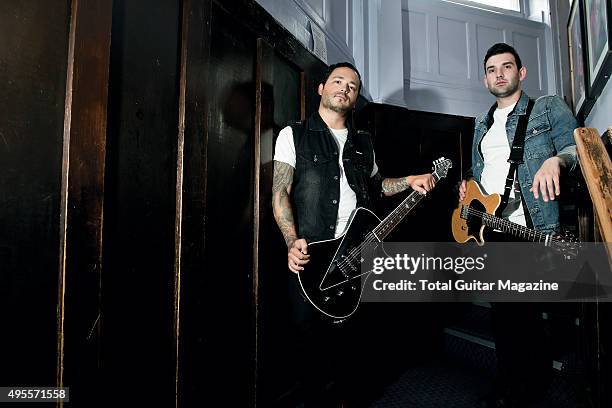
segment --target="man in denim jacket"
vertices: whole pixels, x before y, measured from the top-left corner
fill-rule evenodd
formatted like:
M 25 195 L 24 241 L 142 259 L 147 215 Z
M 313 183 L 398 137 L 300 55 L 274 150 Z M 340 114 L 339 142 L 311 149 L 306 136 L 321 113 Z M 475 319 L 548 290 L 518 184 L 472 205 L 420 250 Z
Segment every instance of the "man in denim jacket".
M 559 232 L 559 207 L 557 198 L 560 194 L 560 183 L 561 169 L 572 170 L 576 165 L 576 148 L 572 133 L 577 126 L 577 122 L 562 99 L 556 96 L 544 96 L 537 99 L 528 119 L 524 143 L 523 163 L 518 165 L 513 188 L 502 217 L 511 221 L 540 231 Z M 489 110 L 476 118 L 472 152 L 472 166 L 465 178 L 474 178 L 488 194 L 495 193 L 503 194 L 510 165 L 508 159 L 520 117 L 526 114 L 529 98 L 527 94 L 521 91 L 521 81 L 525 79 L 527 72 L 514 48 L 504 43 L 497 43 L 488 50 L 484 60 L 484 84 L 496 98 L 496 102 Z M 481 402 L 482 407 L 498 407 L 521 406 L 544 395 L 550 379 L 552 360 L 548 352 L 541 310 L 537 304 L 493 303 L 493 322 L 498 364 L 497 377 L 490 392 Z M 507 241 L 512 240 L 499 233 L 492 232 L 487 239 L 495 241 Z M 464 179 L 459 186 L 459 201 L 465 199 L 466 183 Z
M 528 122 L 524 148 L 524 163 L 518 166 L 518 183 L 528 211 L 524 215 L 530 217 L 534 229 L 549 232 L 559 230 L 559 213 L 558 202 L 554 200 L 560 193 L 559 177 L 563 167 L 571 171 L 576 165 L 576 148 L 572 133 L 578 124 L 563 100 L 557 96 L 543 96 L 536 100 Z M 526 76 L 527 72 L 514 48 L 504 43 L 492 45 L 488 52 L 485 63 L 485 85 L 498 101 L 489 110 L 476 118 L 472 152 L 472 166 L 469 174 L 479 183 L 487 164 L 482 151 L 483 139 L 493 124 L 493 118 L 496 110 L 506 108 L 515 104 L 514 108 L 509 112 L 505 126 L 508 143 L 508 152 L 512 143 L 519 117 L 525 114 L 529 97 L 520 88 L 520 83 Z M 506 171 L 501 180 L 502 189 L 498 191 L 486 191 L 502 193 L 509 164 L 505 162 Z M 465 194 L 465 181 L 460 186 L 459 196 L 462 201 Z

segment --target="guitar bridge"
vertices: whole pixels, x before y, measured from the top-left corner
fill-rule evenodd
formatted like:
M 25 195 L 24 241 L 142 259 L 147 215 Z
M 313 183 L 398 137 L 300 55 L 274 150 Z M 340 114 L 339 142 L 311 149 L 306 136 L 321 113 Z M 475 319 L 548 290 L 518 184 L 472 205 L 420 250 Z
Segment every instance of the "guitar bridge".
M 344 278 L 348 278 L 350 274 L 345 271 L 346 264 L 343 265 L 344 259 L 346 257 L 342 256 L 343 260 L 341 261 L 335 261 L 335 266 L 336 268 Z

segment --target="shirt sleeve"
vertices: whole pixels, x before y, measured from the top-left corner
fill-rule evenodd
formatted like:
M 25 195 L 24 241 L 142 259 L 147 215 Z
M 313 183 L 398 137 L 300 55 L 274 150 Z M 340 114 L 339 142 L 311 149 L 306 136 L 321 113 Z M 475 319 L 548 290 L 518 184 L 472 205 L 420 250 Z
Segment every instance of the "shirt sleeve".
M 379 169 L 376 162 L 375 152 L 373 152 L 373 155 L 374 161 L 371 176 L 372 177 L 373 177 L 378 173 Z
M 287 126 L 281 130 L 277 139 L 275 149 L 274 160 L 277 161 L 286 163 L 295 168 L 296 164 L 296 154 L 294 140 L 291 126 Z

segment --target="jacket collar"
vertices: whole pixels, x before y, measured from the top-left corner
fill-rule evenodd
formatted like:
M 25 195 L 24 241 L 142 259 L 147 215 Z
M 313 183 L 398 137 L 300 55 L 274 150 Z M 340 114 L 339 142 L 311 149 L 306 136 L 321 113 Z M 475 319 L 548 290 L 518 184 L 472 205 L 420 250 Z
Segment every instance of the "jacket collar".
M 313 131 L 326 131 L 328 128 L 327 124 L 323 120 L 317 110 L 310 117 L 308 121 L 308 130 Z M 352 127 L 350 123 L 350 120 L 346 120 L 345 124 L 348 130 L 349 135 L 352 134 Z
M 507 116 L 516 115 L 525 115 L 529 99 L 529 96 L 523 91 L 521 91 L 521 95 L 514 108 Z M 493 121 L 493 114 L 497 107 L 497 102 L 495 102 L 490 108 L 487 115 L 483 116 L 480 122 L 486 122 L 489 126 Z
M 521 96 L 517 102 L 517 103 L 511 114 L 520 115 L 525 115 L 526 113 L 527 106 L 529 101 L 529 97 L 526 93 L 522 91 Z

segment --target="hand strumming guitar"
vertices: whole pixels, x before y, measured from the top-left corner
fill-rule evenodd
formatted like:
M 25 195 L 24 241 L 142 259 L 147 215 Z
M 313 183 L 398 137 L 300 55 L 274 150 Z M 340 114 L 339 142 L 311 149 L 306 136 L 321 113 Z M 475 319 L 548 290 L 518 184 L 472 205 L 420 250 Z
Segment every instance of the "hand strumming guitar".
M 303 265 L 309 262 L 309 256 L 307 253 L 307 243 L 305 239 L 297 239 L 291 243 L 288 249 L 288 267 L 292 272 L 297 273 L 303 270 Z
M 460 202 L 464 200 L 466 195 L 467 187 L 467 182 L 465 179 L 461 181 L 458 186 L 458 197 Z

